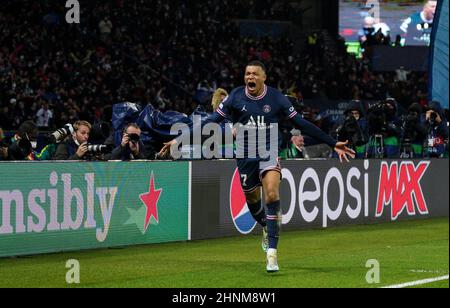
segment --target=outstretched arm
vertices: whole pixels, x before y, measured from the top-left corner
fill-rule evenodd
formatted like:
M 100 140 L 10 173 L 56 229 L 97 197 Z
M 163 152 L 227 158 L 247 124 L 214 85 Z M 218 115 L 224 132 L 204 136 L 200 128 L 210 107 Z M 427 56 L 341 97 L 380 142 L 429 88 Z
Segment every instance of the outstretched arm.
M 294 123 L 294 125 L 298 127 L 302 132 L 302 133 L 327 144 L 334 149 L 334 150 L 339 156 L 341 163 L 344 159 L 349 162 L 348 156 L 354 159 L 356 154 L 355 151 L 347 147 L 348 142 L 339 142 L 335 140 L 316 126 L 302 118 L 298 113 L 294 112 L 291 114 L 291 118 Z
M 191 123 L 189 126 L 189 131 L 190 129 L 191 137 L 195 130 L 201 130 L 203 126 L 209 123 L 220 123 L 224 121 L 226 117 L 226 116 L 221 114 L 218 110 L 207 118 L 202 122 L 195 123 Z M 176 146 L 180 143 L 179 138 L 177 138 L 167 143 L 164 143 L 164 145 L 160 152 L 156 155 L 159 157 L 164 158 L 169 156 L 171 149 L 171 148 Z
M 319 128 L 310 122 L 304 119 L 298 114 L 297 114 L 291 118 L 295 126 L 301 130 L 303 134 L 307 135 L 330 146 L 330 147 L 334 148 L 338 142 Z
M 192 135 L 195 130 L 201 130 L 203 126 L 209 123 L 219 123 L 223 122 L 227 118 L 231 118 L 232 111 L 232 107 L 234 94 L 233 95 L 233 91 L 229 96 L 225 97 L 223 101 L 219 105 L 216 111 L 212 114 L 202 123 L 192 123 L 189 128 Z M 165 143 L 162 150 L 156 155 L 163 158 L 169 156 L 171 148 L 177 146 L 180 142 L 178 138 L 171 141 L 172 142 Z M 224 95 L 226 93 L 220 92 Z

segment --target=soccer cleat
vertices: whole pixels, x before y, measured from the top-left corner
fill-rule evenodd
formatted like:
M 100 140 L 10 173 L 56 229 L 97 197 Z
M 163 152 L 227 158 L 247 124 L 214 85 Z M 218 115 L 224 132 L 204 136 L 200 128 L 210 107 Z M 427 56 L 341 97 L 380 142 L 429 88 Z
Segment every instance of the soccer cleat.
M 263 231 L 262 244 L 262 249 L 264 253 L 268 253 L 267 252 L 269 248 L 269 244 L 268 233 L 267 226 L 265 227 L 263 227 Z
M 277 250 L 275 249 L 269 249 L 267 253 L 267 266 L 266 268 L 268 273 L 275 273 L 279 271 L 279 267 L 277 261 Z

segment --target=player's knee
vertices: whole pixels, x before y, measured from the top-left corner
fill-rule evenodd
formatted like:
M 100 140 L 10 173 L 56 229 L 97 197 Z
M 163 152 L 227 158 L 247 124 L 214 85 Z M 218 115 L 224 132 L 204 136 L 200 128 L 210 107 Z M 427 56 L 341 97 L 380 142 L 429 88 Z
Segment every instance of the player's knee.
M 274 190 L 270 190 L 266 192 L 265 197 L 266 204 L 270 204 L 274 202 L 279 201 L 280 197 L 278 192 Z

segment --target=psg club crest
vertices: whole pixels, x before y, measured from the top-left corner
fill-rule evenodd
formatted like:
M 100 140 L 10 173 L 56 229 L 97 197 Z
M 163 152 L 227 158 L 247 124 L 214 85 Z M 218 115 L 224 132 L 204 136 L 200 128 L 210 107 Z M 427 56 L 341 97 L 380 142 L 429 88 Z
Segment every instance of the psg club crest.
M 263 108 L 264 113 L 268 114 L 269 113 L 271 112 L 271 107 L 269 105 L 265 105 Z

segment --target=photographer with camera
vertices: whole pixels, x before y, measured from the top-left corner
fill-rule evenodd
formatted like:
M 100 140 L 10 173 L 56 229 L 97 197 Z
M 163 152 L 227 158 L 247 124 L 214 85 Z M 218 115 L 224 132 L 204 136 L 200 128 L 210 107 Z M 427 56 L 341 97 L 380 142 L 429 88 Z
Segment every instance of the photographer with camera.
M 356 151 L 356 159 L 363 159 L 365 155 L 366 146 L 368 139 L 368 128 L 367 121 L 362 111 L 361 101 L 356 100 L 351 102 L 351 103 L 347 109 L 344 113 L 345 118 L 344 122 L 339 125 L 335 130 L 336 138 L 340 141 L 349 141 L 348 147 Z
M 389 158 L 400 158 L 400 138 L 402 134 L 401 127 L 401 122 L 397 115 L 397 102 L 392 97 L 373 105 L 369 108 L 368 115 L 368 120 L 369 142 L 367 146 L 366 158 L 376 158 L 380 159 Z
M 66 124 L 64 127 L 57 130 L 56 131 L 45 136 L 46 144 L 42 150 L 38 153 L 34 153 L 35 160 L 40 161 L 53 160 L 57 149 L 58 144 L 63 141 L 65 138 L 73 133 L 73 128 L 71 124 Z
M 92 158 L 88 152 L 89 148 L 88 143 L 90 133 L 92 128 L 91 124 L 85 121 L 77 121 L 73 126 L 73 133 L 67 137 L 64 141 L 60 143 L 57 147 L 54 159 L 57 160 L 91 160 Z
M 35 160 L 35 154 L 36 154 L 33 150 L 37 148 L 38 129 L 36 125 L 33 121 L 27 121 L 22 123 L 17 132 L 11 139 L 9 143 L 3 142 L 2 149 L 0 155 L 6 160 L 12 161 L 31 160 L 29 161 Z
M 144 145 L 140 139 L 141 133 L 141 129 L 135 123 L 131 123 L 124 128 L 123 133 L 121 144 L 113 150 L 110 156 L 109 160 L 120 160 L 124 161 L 135 160 L 142 160 L 146 159 L 144 151 L 145 148 Z
M 423 145 L 427 135 L 427 128 L 422 122 L 423 109 L 421 105 L 417 103 L 413 103 L 408 109 L 407 114 L 402 117 L 402 129 L 401 133 L 400 146 L 401 152 L 400 157 L 405 159 L 418 158 L 423 158 Z
M 444 157 L 446 149 L 446 143 L 448 143 L 449 133 L 447 125 L 447 120 L 445 117 L 444 112 L 439 102 L 433 100 L 426 109 L 425 120 L 425 124 L 427 128 L 427 138 L 425 156 L 429 158 L 440 158 Z

